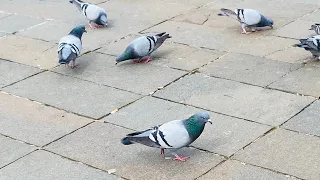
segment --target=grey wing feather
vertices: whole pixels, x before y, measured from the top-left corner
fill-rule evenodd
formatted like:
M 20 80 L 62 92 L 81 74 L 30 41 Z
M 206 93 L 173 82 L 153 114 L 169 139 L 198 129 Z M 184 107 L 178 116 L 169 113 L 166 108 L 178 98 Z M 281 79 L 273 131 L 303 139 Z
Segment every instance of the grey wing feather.
M 166 39 L 170 38 L 172 37 L 168 34 L 164 34 L 166 33 L 165 32 L 161 33 L 157 35 L 156 34 L 157 40 L 153 49 L 152 52 L 159 48 L 164 42 Z

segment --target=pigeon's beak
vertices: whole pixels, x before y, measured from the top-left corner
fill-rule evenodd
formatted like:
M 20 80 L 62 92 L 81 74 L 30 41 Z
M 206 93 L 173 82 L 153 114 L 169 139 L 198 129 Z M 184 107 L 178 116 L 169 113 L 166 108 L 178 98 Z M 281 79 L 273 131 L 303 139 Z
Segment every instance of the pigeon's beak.
M 208 123 L 212 124 L 211 118 L 210 120 L 209 118 L 207 122 L 210 122 Z

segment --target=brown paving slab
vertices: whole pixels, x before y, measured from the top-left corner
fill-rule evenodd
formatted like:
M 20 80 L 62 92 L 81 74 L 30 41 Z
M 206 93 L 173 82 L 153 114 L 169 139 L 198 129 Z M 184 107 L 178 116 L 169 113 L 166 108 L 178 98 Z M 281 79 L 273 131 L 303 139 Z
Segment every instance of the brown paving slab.
M 225 78 L 241 82 L 244 82 L 261 86 L 266 86 L 283 76 L 289 72 L 295 70 L 302 66 L 298 64 L 292 64 L 283 62 L 275 61 L 260 57 L 236 53 L 230 53 L 228 54 L 201 68 L 200 67 L 200 72 L 203 72 L 212 76 Z
M 289 178 L 282 174 L 277 173 L 272 171 L 257 167 L 237 161 L 233 160 L 229 160 L 215 168 L 211 170 L 207 173 L 199 178 L 197 179 L 202 180 L 237 180 L 235 179 L 255 180 L 259 179 L 260 180 L 293 180 L 293 178 Z
M 320 167 L 320 138 L 285 130 L 278 129 L 260 139 L 254 143 L 238 153 L 234 158 L 244 162 L 272 169 L 280 172 L 285 173 L 299 177 L 305 179 L 316 180 L 320 178 L 319 165 Z
M 36 149 L 34 146 L 31 146 L 13 139 L 0 135 L 1 150 L 0 151 L 0 168 L 6 165 L 31 152 Z M 0 174 L 0 179 L 1 177 L 1 172 Z
M 307 95 L 311 95 L 316 97 L 320 97 L 320 79 L 319 81 L 320 73 L 320 67 L 315 66 L 311 65 L 308 65 L 304 67 L 290 73 L 273 83 L 269 86 L 269 87 L 283 90 L 302 94 Z M 316 63 L 319 64 L 319 61 Z
M 4 88 L 3 91 L 16 95 L 24 97 L 56 107 L 83 115 L 94 118 L 98 118 L 109 113 L 115 109 L 123 106 L 139 98 L 139 95 L 96 84 L 91 82 L 86 81 L 50 72 L 45 72 L 27 79 L 8 87 Z
M 99 53 L 90 53 L 85 55 L 78 59 L 79 66 L 73 70 L 60 66 L 53 70 L 61 73 L 96 82 L 102 84 L 123 89 L 137 93 L 148 94 L 158 89 L 158 87 L 162 87 L 168 84 L 178 78 L 186 74 L 186 72 L 165 67 L 161 67 L 153 65 L 149 63 L 145 63 L 135 64 L 132 61 L 120 63 L 117 65 L 115 65 L 115 57 Z M 161 75 L 165 74 L 165 76 Z
M 93 168 L 80 163 L 75 162 L 51 153 L 45 151 L 39 150 L 27 156 L 4 168 L 0 170 L 0 180 L 31 180 L 35 179 L 40 180 L 62 180 L 66 179 L 83 180 L 91 179 L 100 180 L 117 180 L 118 178 L 114 175 L 110 175 L 107 173 Z
M 190 157 L 187 162 L 182 163 L 175 161 L 162 159 L 159 149 L 147 147 L 140 145 L 124 146 L 119 140 L 130 131 L 119 127 L 104 123 L 96 122 L 54 143 L 49 145 L 46 149 L 60 154 L 105 170 L 116 169 L 115 174 L 132 180 L 137 179 L 141 180 L 146 179 L 194 179 L 209 170 L 223 160 L 222 157 L 190 148 L 185 148 L 179 152 Z M 200 166 L 199 164 L 206 164 Z
M 46 21 L 42 19 L 38 19 L 25 16 L 17 15 L 12 15 L 1 19 L 0 17 L 0 32 L 11 33 L 17 32 L 34 26 L 45 22 Z
M 42 72 L 39 69 L 12 62 L 0 59 L 0 87 L 2 87 L 13 83 L 28 77 L 37 73 Z
M 193 146 L 213 152 L 227 156 L 231 155 L 270 129 L 270 127 L 242 120 L 221 115 L 214 113 L 210 113 L 213 124 L 207 124 L 203 133 L 192 145 Z M 139 131 L 145 130 L 156 125 L 159 125 L 169 121 L 188 118 L 198 112 L 202 112 L 203 110 L 167 101 L 150 97 L 146 97 L 128 106 L 116 113 L 106 117 L 104 121 Z
M 251 120 L 271 125 L 278 125 L 287 120 L 313 101 L 315 99 L 311 97 L 304 97 L 295 95 L 273 90 L 265 89 L 232 81 L 209 77 L 199 74 L 194 74 L 183 78 L 167 87 L 163 90 L 157 92 L 153 95 L 163 98 L 172 100 L 177 102 L 181 102 L 199 107 L 210 109 L 210 110 Z
M 0 44 L 5 44 L 0 50 L 0 58 L 6 59 L 20 63 L 33 66 L 42 68 L 46 68 L 53 67 L 57 65 L 57 53 L 55 59 L 51 58 L 50 59 L 50 54 L 47 50 L 52 48 L 55 44 L 25 37 L 22 37 L 14 35 L 10 35 L 0 39 Z M 42 57 L 45 56 L 45 60 L 41 61 L 37 61 L 35 60 Z
M 282 126 L 282 127 L 300 132 L 315 135 L 320 136 L 320 113 L 319 115 L 320 109 L 320 102 L 318 99 L 303 111 L 296 116 L 291 119 L 283 125 Z
M 92 120 L 59 110 L 25 99 L 2 93 L 0 93 L 0 118 L 0 133 L 35 145 L 42 146 L 87 124 L 93 121 Z

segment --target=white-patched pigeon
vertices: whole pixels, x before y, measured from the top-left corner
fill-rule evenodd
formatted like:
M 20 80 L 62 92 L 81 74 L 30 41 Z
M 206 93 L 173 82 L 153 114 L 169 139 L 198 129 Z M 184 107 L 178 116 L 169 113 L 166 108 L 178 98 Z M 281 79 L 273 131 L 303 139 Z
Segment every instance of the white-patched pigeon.
M 72 29 L 72 30 L 68 35 L 61 38 L 58 45 L 58 51 L 59 63 L 68 66 L 70 65 L 71 69 L 75 67 L 75 61 L 76 59 L 80 54 L 82 47 L 82 43 L 81 39 L 84 32 L 87 32 L 84 25 L 80 25 Z
M 135 143 L 139 143 L 151 147 L 161 148 L 161 154 L 165 157 L 164 153 L 164 149 L 173 149 L 172 153 L 175 157 L 174 161 L 175 160 L 184 161 L 189 157 L 185 157 L 177 155 L 175 151 L 181 148 L 189 145 L 193 142 L 200 136 L 204 129 L 206 122 L 212 123 L 208 112 L 200 112 L 184 120 L 176 120 L 165 123 L 159 126 L 154 127 L 144 131 L 132 133 L 123 138 L 121 141 L 124 145 L 129 145 Z
M 70 3 L 75 4 L 76 7 L 86 16 L 89 21 L 89 24 L 90 28 L 94 29 L 96 28 L 103 27 L 107 26 L 107 15 L 106 11 L 102 8 L 92 4 L 84 2 L 81 0 L 71 0 Z M 91 24 L 94 23 L 95 25 L 95 26 Z
M 245 28 L 247 27 L 251 29 L 252 32 L 256 31 L 256 28 L 259 27 L 269 27 L 273 28 L 273 20 L 264 16 L 260 13 L 258 11 L 251 9 L 237 9 L 234 11 L 227 9 L 223 8 L 221 9 L 222 13 L 217 14 L 220 16 L 228 16 L 232 17 L 236 19 L 241 23 L 242 31 L 243 34 L 248 34 Z
M 320 35 L 315 35 L 317 36 L 313 36 L 306 39 L 299 39 L 300 43 L 292 45 L 294 46 L 292 47 L 297 47 L 304 48 L 306 50 L 311 52 L 314 58 L 318 58 L 320 61 Z
M 131 42 L 126 49 L 121 55 L 116 58 L 116 64 L 122 61 L 124 61 L 132 59 L 139 59 L 134 62 L 138 63 L 143 62 L 148 63 L 151 59 L 150 55 L 153 52 L 161 46 L 166 39 L 171 38 L 171 36 L 165 32 L 151 36 L 143 36 L 136 39 Z
M 312 27 L 308 30 L 313 30 L 317 33 L 316 34 L 320 35 L 320 24 L 316 23 L 315 24 L 310 26 Z

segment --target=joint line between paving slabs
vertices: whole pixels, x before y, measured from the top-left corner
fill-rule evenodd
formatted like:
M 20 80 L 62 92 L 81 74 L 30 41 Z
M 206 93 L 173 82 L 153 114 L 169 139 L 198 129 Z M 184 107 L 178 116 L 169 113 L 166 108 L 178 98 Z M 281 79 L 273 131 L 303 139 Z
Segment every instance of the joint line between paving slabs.
M 207 171 L 201 175 L 194 179 L 197 180 L 201 177 L 205 175 L 215 168 L 221 165 L 227 161 L 227 159 L 222 160 L 220 163 L 219 163 L 213 167 L 211 168 Z
M 0 135 L 8 138 L 15 141 L 21 142 L 30 146 L 33 146 L 39 149 L 40 148 L 42 148 L 40 146 L 27 142 L 16 138 L 12 137 L 11 136 L 0 133 Z
M 32 75 L 26 77 L 22 79 L 12 83 L 8 85 L 2 87 L 2 89 L 13 85 L 20 82 L 32 77 L 42 73 L 46 71 L 44 70 L 41 71 Z M 2 91 L 1 89 L 0 91 Z
M 13 163 L 29 155 L 30 154 L 35 152 L 39 150 L 40 149 L 36 149 L 22 156 L 7 164 L 1 167 L 0 168 L 1 169 L 7 166 L 8 166 Z

